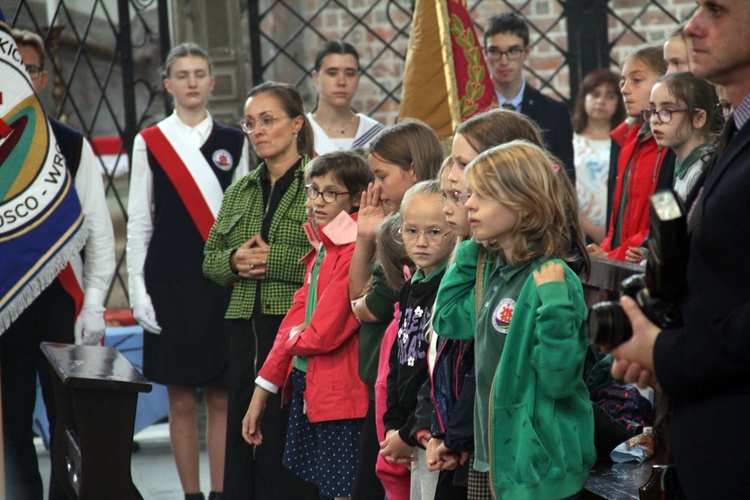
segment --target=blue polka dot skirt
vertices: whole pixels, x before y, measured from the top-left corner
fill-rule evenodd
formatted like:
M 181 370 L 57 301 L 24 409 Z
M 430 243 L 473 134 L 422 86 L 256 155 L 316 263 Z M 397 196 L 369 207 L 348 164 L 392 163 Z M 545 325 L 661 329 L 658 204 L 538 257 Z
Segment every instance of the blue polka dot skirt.
M 304 411 L 304 400 L 303 395 L 306 388 L 306 373 L 294 368 L 291 375 L 294 389 L 283 459 L 284 466 L 307 481 L 318 486 L 321 497 L 342 497 L 351 496 L 358 461 L 360 437 L 364 419 L 350 419 L 311 423 Z

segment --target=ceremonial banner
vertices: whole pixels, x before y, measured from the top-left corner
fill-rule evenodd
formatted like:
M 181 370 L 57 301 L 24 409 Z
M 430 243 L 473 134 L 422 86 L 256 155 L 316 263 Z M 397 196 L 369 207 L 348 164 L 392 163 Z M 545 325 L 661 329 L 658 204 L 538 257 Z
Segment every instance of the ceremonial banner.
M 476 114 L 483 112 L 497 103 L 491 80 L 486 66 L 480 41 L 477 37 L 465 0 L 417 0 L 415 7 L 404 72 L 402 101 L 400 105 L 399 120 L 411 117 L 420 119 L 432 127 L 441 139 L 449 138 L 458 124 Z
M 0 334 L 5 331 L 12 321 L 54 280 L 57 275 L 81 249 L 85 242 L 82 211 L 72 180 L 24 66 L 0 8 Z

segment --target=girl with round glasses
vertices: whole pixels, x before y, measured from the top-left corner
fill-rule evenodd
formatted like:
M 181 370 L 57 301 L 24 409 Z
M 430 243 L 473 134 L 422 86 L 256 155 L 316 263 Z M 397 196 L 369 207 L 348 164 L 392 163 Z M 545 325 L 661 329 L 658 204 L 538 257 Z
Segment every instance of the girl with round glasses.
M 663 148 L 670 148 L 676 155 L 675 167 L 674 190 L 684 202 L 703 170 L 703 156 L 713 134 L 718 131 L 718 119 L 716 109 L 718 101 L 714 87 L 705 80 L 690 73 L 677 73 L 666 75 L 658 80 L 651 91 L 650 108 L 644 112 L 644 118 L 648 119 L 657 144 Z
M 428 332 L 437 291 L 455 244 L 455 236 L 450 229 L 443 213 L 443 199 L 439 181 L 431 180 L 417 183 L 406 192 L 401 203 L 399 234 L 408 256 L 417 269 L 401 290 L 399 300 L 398 332 L 391 347 L 386 387 L 386 408 L 383 419 L 385 433 L 380 452 L 385 461 L 391 464 L 414 460 L 415 464 L 412 470 L 410 497 L 418 499 L 434 498 L 439 473 L 427 470 L 425 450 L 417 445 L 425 446 L 430 439 L 429 420 L 424 422 L 418 410 L 422 386 L 429 381 L 428 356 L 430 341 Z
M 363 157 L 355 152 L 341 150 L 314 159 L 306 168 L 308 208 L 312 215 L 307 227 L 314 250 L 304 257 L 307 269 L 305 283 L 295 294 L 293 302 L 279 328 L 274 345 L 259 373 L 251 403 L 243 422 L 243 435 L 249 444 L 262 445 L 265 439 L 260 427 L 270 395 L 277 392 L 289 382 L 293 387 L 286 444 L 284 450 L 284 466 L 319 488 L 321 498 L 342 498 L 351 496 L 354 483 L 361 429 L 369 401 L 366 387 L 357 374 L 357 361 L 359 324 L 351 309 L 346 290 L 348 286 L 348 270 L 356 238 L 356 215 L 361 193 L 373 177 Z
M 659 78 L 651 90 L 649 108 L 642 110 L 643 119 L 650 125 L 655 140 L 659 147 L 671 150 L 676 156 L 674 170 L 674 189 L 680 199 L 684 202 L 703 171 L 704 160 L 711 137 L 718 128 L 719 120 L 715 106 L 718 102 L 714 87 L 706 81 L 689 73 L 672 73 Z M 641 263 L 645 254 L 646 243 L 627 249 L 625 260 L 632 263 Z
M 202 271 L 203 248 L 211 226 L 218 213 L 225 189 L 248 172 L 248 147 L 244 135 L 235 128 L 222 125 L 214 121 L 207 109 L 207 101 L 215 82 L 207 53 L 194 44 L 186 43 L 175 46 L 168 55 L 164 67 L 164 87 L 174 99 L 175 112 L 154 126 L 140 132 L 135 138 L 128 205 L 127 250 L 130 302 L 135 320 L 144 328 L 143 371 L 148 379 L 168 386 L 170 438 L 178 474 L 187 499 L 201 499 L 199 464 L 199 444 L 196 414 L 199 388 L 205 400 L 207 412 L 206 431 L 210 471 L 212 499 L 223 490 L 229 351 L 229 329 L 222 319 L 229 303 L 230 291 L 205 278 Z
M 352 101 L 357 91 L 360 80 L 359 56 L 355 48 L 349 43 L 339 40 L 331 40 L 325 42 L 316 55 L 314 69 L 312 75 L 312 82 L 318 93 L 318 100 L 312 112 L 306 113 L 315 135 L 315 152 L 316 156 L 325 154 L 332 151 L 362 147 L 366 147 L 385 126 L 364 114 L 356 112 L 352 109 Z
M 318 498 L 317 490 L 284 467 L 282 461 L 289 410 L 281 407 L 281 394 L 271 394 L 261 428 L 264 446 L 252 446 L 242 437 L 242 423 L 253 394 L 255 379 L 272 346 L 281 322 L 291 305 L 295 291 L 302 286 L 306 267 L 299 261 L 311 249 L 303 227 L 307 219 L 304 168 L 313 154 L 313 133 L 304 114 L 302 99 L 298 91 L 290 85 L 274 82 L 266 82 L 251 89 L 245 104 L 243 122 L 255 152 L 262 160 L 260 165 L 228 189 L 205 247 L 204 272 L 210 279 L 232 289 L 231 300 L 225 314 L 230 326 L 229 392 L 228 407 L 225 488 L 228 498 Z

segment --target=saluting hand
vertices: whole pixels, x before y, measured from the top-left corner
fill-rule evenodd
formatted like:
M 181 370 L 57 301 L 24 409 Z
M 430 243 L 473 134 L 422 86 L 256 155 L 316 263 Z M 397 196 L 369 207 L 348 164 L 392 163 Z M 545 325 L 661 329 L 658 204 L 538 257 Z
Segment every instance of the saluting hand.
M 366 191 L 362 193 L 358 212 L 357 233 L 357 238 L 368 239 L 374 239 L 377 230 L 381 223 L 385 218 L 385 212 L 380 200 L 381 186 L 370 182 Z

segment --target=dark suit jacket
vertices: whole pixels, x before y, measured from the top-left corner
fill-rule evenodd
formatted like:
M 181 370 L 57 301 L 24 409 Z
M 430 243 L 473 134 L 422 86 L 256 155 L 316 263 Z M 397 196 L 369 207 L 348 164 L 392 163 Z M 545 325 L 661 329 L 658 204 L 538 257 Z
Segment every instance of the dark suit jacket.
M 562 102 L 546 96 L 531 86 L 527 82 L 524 91 L 521 107 L 521 112 L 530 118 L 541 128 L 545 142 L 549 150 L 562 161 L 572 182 L 575 182 L 575 176 L 574 155 L 572 142 L 573 138 L 573 132 L 570 113 L 566 105 Z
M 750 219 L 750 121 L 734 136 L 716 160 L 708 165 L 702 192 L 694 203 L 689 224 L 689 252 L 687 274 L 688 293 L 681 303 L 683 327 L 662 331 L 654 346 L 655 371 L 662 388 L 669 393 L 675 404 L 671 433 L 672 453 L 680 481 L 689 498 L 746 498 L 750 489 L 750 475 L 748 465 L 750 387 Z

